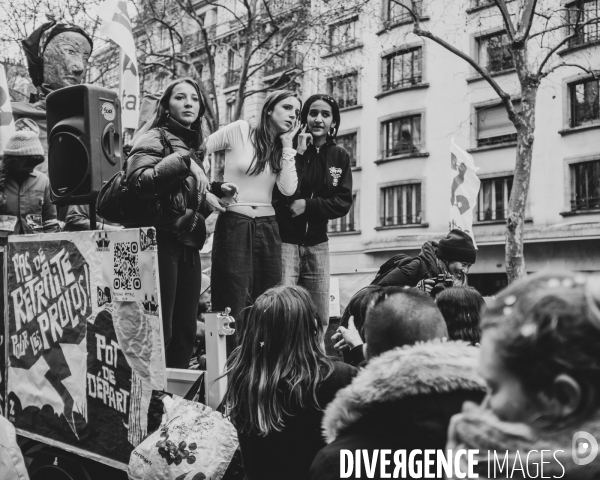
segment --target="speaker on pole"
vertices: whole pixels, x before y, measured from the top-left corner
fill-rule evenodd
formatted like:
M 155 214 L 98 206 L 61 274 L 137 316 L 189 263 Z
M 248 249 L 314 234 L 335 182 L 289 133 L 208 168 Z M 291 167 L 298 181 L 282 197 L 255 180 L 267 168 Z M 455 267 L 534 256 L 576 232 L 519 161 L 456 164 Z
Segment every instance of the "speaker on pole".
M 111 90 L 93 85 L 83 84 L 60 89 L 48 95 L 46 100 L 48 131 L 48 169 L 52 202 L 58 205 L 81 205 L 94 203 L 98 193 L 104 182 L 108 181 L 121 167 L 121 138 L 120 107 L 118 94 Z

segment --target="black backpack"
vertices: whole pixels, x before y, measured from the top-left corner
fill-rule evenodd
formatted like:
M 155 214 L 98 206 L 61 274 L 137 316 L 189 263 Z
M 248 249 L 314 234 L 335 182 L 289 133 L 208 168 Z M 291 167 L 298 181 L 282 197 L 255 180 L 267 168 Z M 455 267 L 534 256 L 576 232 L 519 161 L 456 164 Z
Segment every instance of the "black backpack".
M 398 267 L 400 267 L 410 262 L 413 257 L 403 253 L 395 255 L 385 262 L 381 266 L 377 273 L 375 279 L 371 283 L 371 285 L 380 285 L 381 281 L 393 270 Z
M 123 163 L 123 168 L 107 181 L 101 188 L 96 201 L 96 210 L 98 215 L 109 222 L 119 224 L 125 224 L 130 227 L 133 226 L 145 226 L 152 225 L 153 218 L 144 218 L 142 214 L 146 209 L 144 208 L 148 202 L 139 200 L 129 192 L 127 182 L 127 158 Z M 161 143 L 163 147 L 163 157 L 175 152 L 163 129 L 159 128 Z

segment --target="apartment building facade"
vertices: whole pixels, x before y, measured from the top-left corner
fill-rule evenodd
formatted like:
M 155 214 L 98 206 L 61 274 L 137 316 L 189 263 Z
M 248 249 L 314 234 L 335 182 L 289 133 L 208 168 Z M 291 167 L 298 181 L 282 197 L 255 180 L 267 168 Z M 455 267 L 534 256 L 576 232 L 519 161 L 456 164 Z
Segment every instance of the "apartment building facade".
M 450 189 L 450 138 L 473 155 L 482 184 L 474 221 L 474 232 L 479 249 L 477 262 L 472 269 L 471 282 L 485 294 L 493 294 L 506 283 L 504 251 L 507 206 L 513 180 L 516 150 L 516 132 L 493 89 L 468 64 L 437 44 L 414 35 L 411 16 L 394 0 L 371 0 L 361 11 L 341 9 L 324 31 L 325 42 L 315 42 L 303 58 L 303 74 L 291 84 L 303 99 L 318 91 L 333 94 L 342 108 L 339 142 L 352 154 L 355 202 L 349 216 L 329 223 L 332 274 L 341 275 L 375 272 L 386 259 L 399 252 L 417 254 L 424 241 L 440 239 L 448 230 Z M 564 45 L 559 52 L 565 63 L 587 65 L 587 72 L 575 67 L 560 68 L 543 80 L 538 96 L 534 154 L 525 230 L 525 258 L 528 272 L 549 268 L 565 268 L 581 271 L 600 271 L 600 110 L 598 81 L 590 72 L 600 69 L 600 26 L 591 23 L 578 37 Z M 500 16 L 491 0 L 468 0 L 441 3 L 427 0 L 414 2 L 424 27 L 476 59 L 513 98 L 518 109 L 519 91 L 517 77 Z M 236 0 L 231 0 L 230 9 L 197 2 L 198 11 L 204 15 L 215 39 L 216 74 L 221 80 L 217 97 L 223 125 L 231 120 L 238 67 L 230 42 L 239 42 L 234 14 Z M 268 86 L 283 68 L 298 60 L 298 52 L 291 51 L 250 81 L 249 88 Z M 253 123 L 259 114 L 265 92 L 246 99 L 242 117 Z M 600 15 L 600 0 L 583 0 L 586 15 Z M 159 90 L 162 77 L 147 69 L 145 84 Z M 568 28 L 555 31 L 555 35 L 569 35 Z M 567 3 L 556 0 L 557 12 Z M 195 60 L 202 63 L 201 48 Z M 192 26 L 187 38 L 196 35 Z M 287 8 L 294 8 L 294 2 L 287 2 Z M 326 8 L 313 2 L 312 8 Z

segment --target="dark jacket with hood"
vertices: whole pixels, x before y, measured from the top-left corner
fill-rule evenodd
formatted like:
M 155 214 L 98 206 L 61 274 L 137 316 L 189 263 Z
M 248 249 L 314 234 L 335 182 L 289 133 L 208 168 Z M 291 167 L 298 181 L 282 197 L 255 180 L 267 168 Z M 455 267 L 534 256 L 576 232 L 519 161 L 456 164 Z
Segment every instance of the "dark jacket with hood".
M 383 287 L 388 286 L 405 286 L 414 287 L 423 279 L 436 277 L 442 273 L 438 265 L 438 260 L 436 255 L 437 243 L 433 241 L 424 242 L 420 253 L 415 257 L 402 257 L 397 266 L 384 275 L 378 273 L 377 277 L 372 284 L 376 284 Z
M 159 128 L 153 128 L 137 139 L 127 160 L 127 179 L 129 188 L 137 199 L 135 207 L 141 209 L 140 218 L 151 219 L 151 225 L 177 234 L 182 242 L 191 247 L 202 248 L 206 235 L 205 223 L 203 215 L 206 211 L 206 204 L 204 196 L 199 198 L 195 179 L 190 170 L 190 162 L 194 161 L 190 156 L 190 148 L 198 133 L 185 127 L 170 117 L 162 128 L 164 137 Z M 190 233 L 193 215 L 197 211 L 201 212 L 194 231 Z
M 372 453 L 374 449 L 406 450 L 407 459 L 413 449 L 445 449 L 450 418 L 461 411 L 463 402 L 467 400 L 478 402 L 483 399 L 485 391 L 484 383 L 477 373 L 479 350 L 463 342 L 448 342 L 439 340 L 395 349 L 371 360 L 348 387 L 340 391 L 326 410 L 323 422 L 323 430 L 328 445 L 319 452 L 312 464 L 309 479 L 314 480 L 330 480 L 340 478 L 340 452 L 343 448 L 354 452 L 359 449 L 365 449 Z M 381 470 L 377 460 L 374 478 L 379 479 Z M 386 473 L 394 473 L 393 459 Z
M 352 178 L 349 154 L 345 149 L 337 145 L 333 139 L 329 139 L 318 151 L 315 146 L 311 144 L 304 153 L 296 155 L 296 169 L 298 177 L 298 188 L 293 196 L 284 196 L 276 186 L 273 193 L 273 205 L 275 209 L 280 235 L 282 242 L 299 245 L 312 246 L 328 241 L 327 230 L 328 220 L 343 217 L 348 213 L 352 205 Z M 292 218 L 289 206 L 297 199 L 306 199 L 306 210 L 302 215 Z

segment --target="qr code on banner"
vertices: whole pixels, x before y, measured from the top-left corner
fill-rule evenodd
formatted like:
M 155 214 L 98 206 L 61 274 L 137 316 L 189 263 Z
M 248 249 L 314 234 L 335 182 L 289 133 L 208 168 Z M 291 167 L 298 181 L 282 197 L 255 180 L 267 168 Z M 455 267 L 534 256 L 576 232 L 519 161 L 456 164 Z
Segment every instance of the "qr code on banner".
M 139 266 L 138 261 L 138 254 L 139 248 L 137 242 L 123 242 L 114 244 L 114 276 L 113 287 L 117 290 L 121 289 L 126 290 L 137 290 L 141 289 L 141 283 Z

